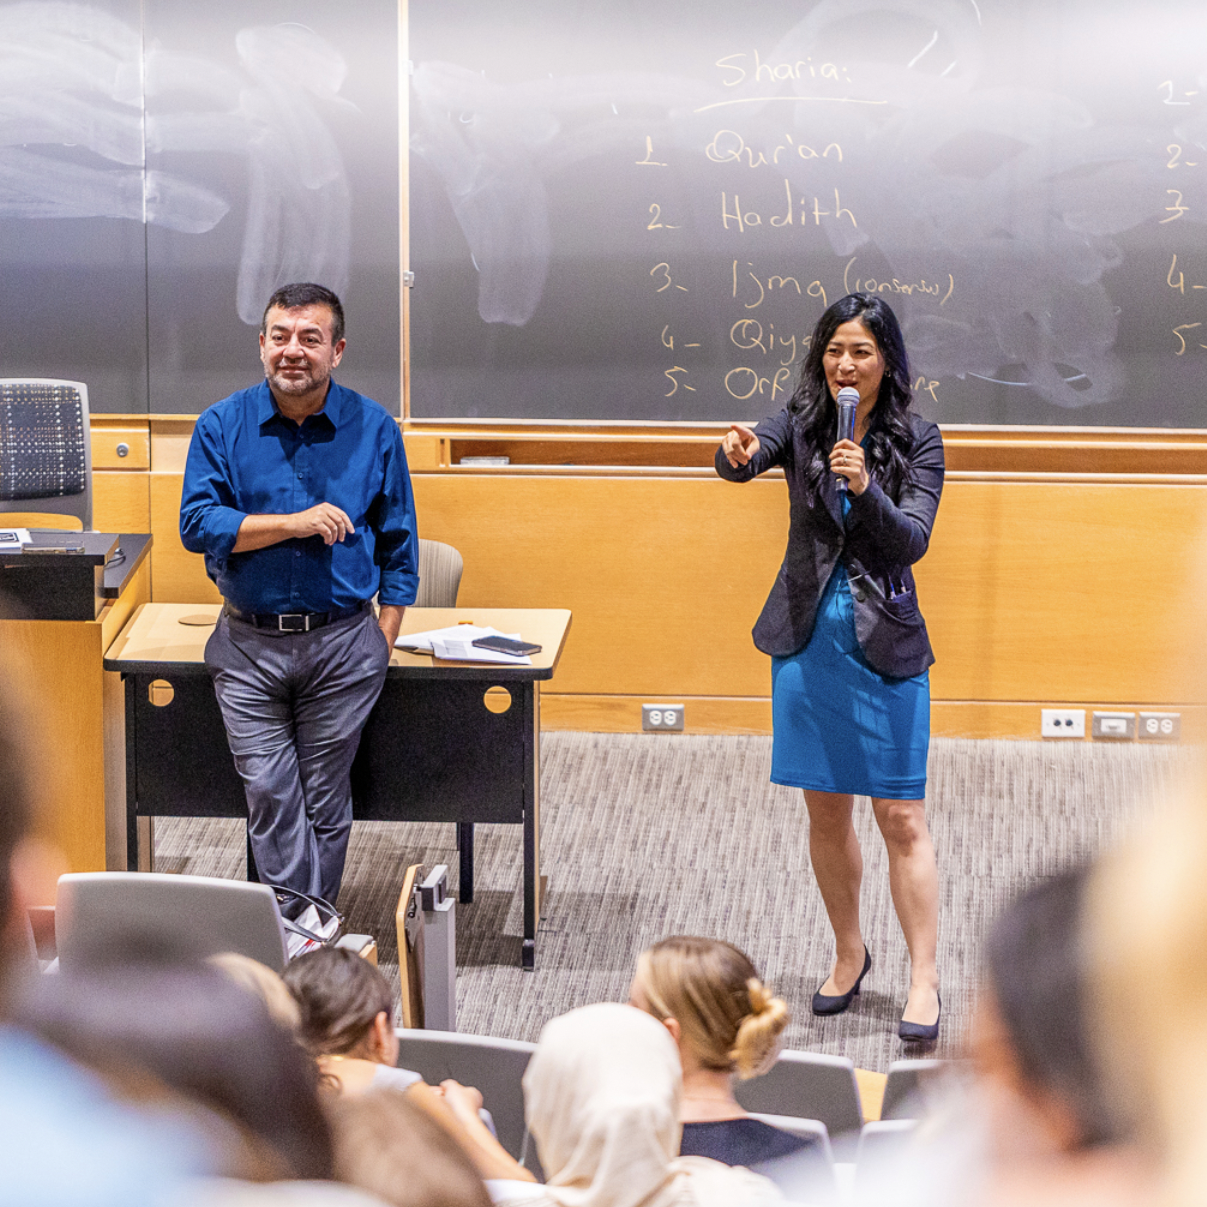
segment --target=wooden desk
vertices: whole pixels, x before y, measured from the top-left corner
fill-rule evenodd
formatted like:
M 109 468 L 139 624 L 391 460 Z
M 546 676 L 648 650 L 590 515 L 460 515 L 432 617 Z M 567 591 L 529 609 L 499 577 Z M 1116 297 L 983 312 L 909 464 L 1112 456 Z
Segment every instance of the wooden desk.
M 543 647 L 530 666 L 468 665 L 394 650 L 382 693 L 368 721 L 352 771 L 353 817 L 362 820 L 450 821 L 459 825 L 461 901 L 472 901 L 472 826 L 477 822 L 523 824 L 524 908 L 523 967 L 533 969 L 539 911 L 539 683 L 553 676 L 572 617 L 567 610 L 407 608 L 402 633 L 413 633 L 466 621 L 520 634 Z M 125 684 L 128 866 L 138 867 L 138 818 L 157 816 L 247 816 L 243 786 L 234 768 L 203 653 L 220 605 L 147 604 L 140 608 L 109 650 L 104 668 L 121 673 Z M 182 618 L 209 618 L 210 624 L 182 624 Z

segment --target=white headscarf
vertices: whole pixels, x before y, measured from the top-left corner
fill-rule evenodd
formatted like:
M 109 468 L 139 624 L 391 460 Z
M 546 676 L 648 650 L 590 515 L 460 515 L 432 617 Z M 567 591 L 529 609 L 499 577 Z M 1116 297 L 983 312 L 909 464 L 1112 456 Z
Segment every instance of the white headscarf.
M 527 1121 L 548 1179 L 544 1192 L 559 1207 L 734 1207 L 782 1197 L 771 1182 L 742 1168 L 732 1168 L 704 1158 L 679 1158 L 681 1072 L 677 1048 L 664 1026 L 647 1014 L 627 1005 L 605 1003 L 579 1008 L 546 1024 L 524 1077 Z

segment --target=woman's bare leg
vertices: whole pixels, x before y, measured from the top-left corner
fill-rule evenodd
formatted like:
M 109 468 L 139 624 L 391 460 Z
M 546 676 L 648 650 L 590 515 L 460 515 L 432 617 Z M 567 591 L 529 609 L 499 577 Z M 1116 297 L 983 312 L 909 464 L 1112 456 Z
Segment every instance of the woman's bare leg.
M 830 975 L 818 991 L 828 996 L 837 996 L 849 992 L 863 968 L 865 949 L 859 922 L 859 899 L 862 874 L 862 856 L 853 824 L 853 799 L 852 795 L 805 790 L 804 794 L 810 820 L 809 845 L 811 863 L 835 937 L 836 959 Z
M 938 905 L 938 881 L 935 855 L 926 820 L 923 800 L 912 801 L 873 799 L 873 811 L 887 847 L 891 895 L 911 959 L 911 985 L 902 1019 L 925 1025 L 935 1024 L 939 1016 L 938 981 L 936 962 Z

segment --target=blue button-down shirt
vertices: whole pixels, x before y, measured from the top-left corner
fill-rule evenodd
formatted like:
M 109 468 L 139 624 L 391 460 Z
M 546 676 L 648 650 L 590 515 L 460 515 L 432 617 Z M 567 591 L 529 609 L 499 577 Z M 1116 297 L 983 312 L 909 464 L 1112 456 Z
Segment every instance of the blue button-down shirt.
M 418 541 L 411 485 L 399 425 L 379 404 L 332 382 L 323 409 L 299 425 L 279 414 L 266 381 L 214 404 L 197 420 L 186 463 L 180 521 L 181 538 L 186 549 L 204 554 L 206 569 L 225 599 L 242 611 L 258 613 L 324 612 L 369 600 L 377 591 L 383 605 L 407 605 L 415 600 L 418 584 Z M 232 553 L 240 525 L 248 514 L 292 514 L 324 502 L 346 511 L 356 531 L 328 547 L 319 536 L 288 539 L 260 550 Z

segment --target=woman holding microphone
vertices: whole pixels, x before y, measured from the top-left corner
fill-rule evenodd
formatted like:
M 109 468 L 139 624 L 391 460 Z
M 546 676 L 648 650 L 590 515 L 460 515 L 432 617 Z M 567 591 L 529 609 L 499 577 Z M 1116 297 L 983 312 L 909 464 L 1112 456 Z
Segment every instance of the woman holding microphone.
M 898 1033 L 903 1041 L 934 1042 L 941 1009 L 936 966 L 938 887 L 935 859 L 924 810 L 929 728 L 929 668 L 934 659 L 917 601 L 911 566 L 926 552 L 945 476 L 939 427 L 912 413 L 908 359 L 893 310 L 875 295 L 852 294 L 829 306 L 814 330 L 797 389 L 785 409 L 751 429 L 733 424 L 715 458 L 719 476 L 742 483 L 777 465 L 786 472 L 790 501 L 790 529 L 785 559 L 753 632 L 755 646 L 772 657 L 773 741 L 772 782 L 803 788 L 810 821 L 809 854 L 836 942 L 836 962 L 811 1002 L 815 1015 L 839 1014 L 849 1008 L 871 966 L 858 919 L 862 858 L 852 819 L 854 795 L 868 795 L 887 849 L 892 898 L 911 958 L 911 982 Z M 837 396 L 843 388 L 857 391 L 853 439 L 837 439 Z

